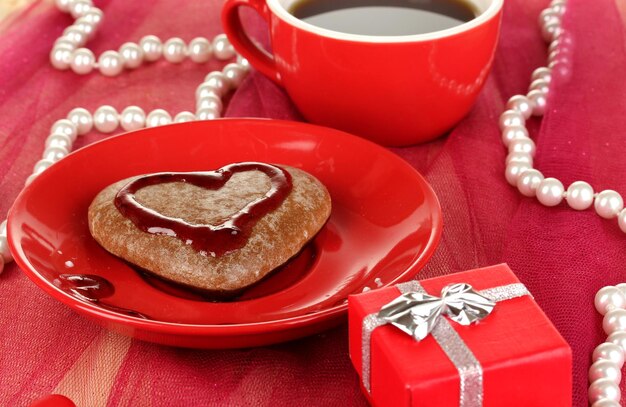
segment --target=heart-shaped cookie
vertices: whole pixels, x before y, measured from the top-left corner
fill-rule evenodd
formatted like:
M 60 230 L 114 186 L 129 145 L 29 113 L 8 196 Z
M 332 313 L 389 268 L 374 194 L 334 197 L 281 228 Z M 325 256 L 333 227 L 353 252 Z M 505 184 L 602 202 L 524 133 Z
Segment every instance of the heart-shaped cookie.
M 234 294 L 259 280 L 295 255 L 324 225 L 330 214 L 331 205 L 328 191 L 318 180 L 306 172 L 290 167 L 256 163 L 236 163 L 211 172 L 149 174 L 120 181 L 106 188 L 96 196 L 89 209 L 89 226 L 92 236 L 108 251 L 148 271 L 173 282 L 222 295 Z

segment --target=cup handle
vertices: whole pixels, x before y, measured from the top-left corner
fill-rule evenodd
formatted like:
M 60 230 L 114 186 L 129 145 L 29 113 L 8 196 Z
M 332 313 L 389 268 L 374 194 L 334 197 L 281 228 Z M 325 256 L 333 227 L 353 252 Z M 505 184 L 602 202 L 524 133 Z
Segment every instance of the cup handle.
M 250 7 L 260 14 L 262 18 L 266 20 L 269 26 L 271 14 L 265 0 L 225 0 L 221 14 L 222 24 L 226 34 L 234 48 L 254 66 L 260 72 L 278 84 L 282 85 L 280 74 L 277 69 L 274 57 L 266 51 L 254 44 L 244 31 L 239 14 L 239 7 L 244 6 Z

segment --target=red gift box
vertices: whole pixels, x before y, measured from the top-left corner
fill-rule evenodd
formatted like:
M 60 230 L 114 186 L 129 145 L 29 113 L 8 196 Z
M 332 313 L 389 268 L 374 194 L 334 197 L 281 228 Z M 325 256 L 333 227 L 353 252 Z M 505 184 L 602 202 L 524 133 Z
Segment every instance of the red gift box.
M 529 294 L 520 297 L 498 301 L 490 315 L 475 325 L 462 326 L 442 315 L 479 362 L 482 369 L 482 406 L 489 407 L 571 406 L 572 375 L 571 370 L 571 349 Z M 392 325 L 379 326 L 372 331 L 370 341 L 369 392 L 363 384 L 363 321 L 368 315 L 378 313 L 382 306 L 399 297 L 401 293 L 397 286 L 349 296 L 350 357 L 361 378 L 363 390 L 371 403 L 376 406 L 460 406 L 461 382 L 459 371 L 434 337 L 430 334 L 420 342 Z M 421 281 L 421 285 L 429 295 L 439 296 L 443 288 L 451 284 L 466 283 L 478 291 L 520 283 L 506 264 L 494 266 Z

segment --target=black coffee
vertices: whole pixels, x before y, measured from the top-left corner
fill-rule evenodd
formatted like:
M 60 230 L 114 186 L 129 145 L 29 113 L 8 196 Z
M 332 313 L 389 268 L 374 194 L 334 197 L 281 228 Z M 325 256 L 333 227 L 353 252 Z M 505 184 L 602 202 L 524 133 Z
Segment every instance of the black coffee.
M 450 28 L 471 20 L 476 17 L 478 13 L 474 6 L 466 0 L 297 0 L 290 6 L 288 11 L 297 18 L 322 28 L 345 33 L 365 35 L 392 36 L 412 35 L 432 32 Z

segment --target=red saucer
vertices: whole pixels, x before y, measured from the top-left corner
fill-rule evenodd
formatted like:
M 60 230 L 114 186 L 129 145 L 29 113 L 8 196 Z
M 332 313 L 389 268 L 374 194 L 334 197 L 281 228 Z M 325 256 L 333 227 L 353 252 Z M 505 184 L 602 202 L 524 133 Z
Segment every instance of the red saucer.
M 110 138 L 77 151 L 46 170 L 20 194 L 9 214 L 8 237 L 16 262 L 32 280 L 53 297 L 110 329 L 140 339 L 176 346 L 203 348 L 225 348 L 255 346 L 284 341 L 318 332 L 344 320 L 348 295 L 410 279 L 419 271 L 434 252 L 441 234 L 441 212 L 436 196 L 424 179 L 410 166 L 391 152 L 368 141 L 331 129 L 300 123 L 269 120 L 224 119 L 151 128 Z M 164 171 L 196 171 L 217 169 L 230 162 L 259 161 L 300 167 L 318 177 L 330 191 L 333 207 L 329 222 L 309 246 L 286 266 L 230 302 L 211 302 L 198 295 L 143 276 L 126 263 L 105 251 L 90 236 L 87 225 L 87 208 L 97 193 L 112 182 L 134 175 Z M 102 307 L 62 288 L 58 277 L 64 274 L 93 275 L 105 278 L 114 285 L 114 294 L 102 300 Z M 150 319 L 137 318 L 138 313 Z

